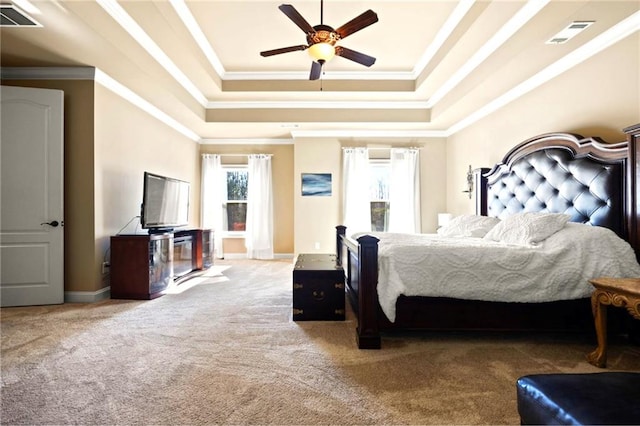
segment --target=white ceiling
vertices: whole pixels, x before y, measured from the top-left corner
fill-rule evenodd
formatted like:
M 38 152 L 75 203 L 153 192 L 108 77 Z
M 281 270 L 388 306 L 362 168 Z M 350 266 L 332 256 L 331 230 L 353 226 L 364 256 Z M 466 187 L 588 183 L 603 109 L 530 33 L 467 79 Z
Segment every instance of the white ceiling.
M 378 58 L 375 64 L 369 68 L 337 56 L 325 65 L 322 80 L 308 81 L 311 58 L 302 50 L 265 58 L 258 55 L 261 51 L 306 43 L 305 35 L 278 7 L 282 1 L 201 0 L 71 1 L 64 0 L 32 1 L 31 16 L 43 26 L 38 28 L 0 28 L 2 66 L 88 66 L 98 68 L 97 80 L 106 85 L 123 85 L 141 98 L 141 102 L 168 116 L 182 132 L 203 141 L 286 139 L 296 136 L 415 138 L 449 135 L 469 124 L 640 29 L 640 1 L 536 0 L 502 0 L 324 1 L 323 23 L 336 28 L 369 9 L 376 12 L 380 21 L 338 42 L 343 46 Z M 565 44 L 544 44 L 573 21 L 592 21 L 596 22 Z M 289 0 L 311 25 L 320 24 L 320 0 Z

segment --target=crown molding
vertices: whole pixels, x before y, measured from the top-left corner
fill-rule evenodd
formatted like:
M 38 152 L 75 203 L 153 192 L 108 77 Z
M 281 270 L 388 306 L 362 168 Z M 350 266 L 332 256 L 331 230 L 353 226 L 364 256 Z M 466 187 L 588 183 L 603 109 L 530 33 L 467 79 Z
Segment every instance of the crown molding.
M 220 102 L 212 101 L 207 104 L 207 109 L 289 109 L 293 108 L 298 109 L 428 109 L 426 101 L 238 101 Z
M 447 132 L 440 130 L 346 130 L 295 130 L 290 132 L 293 138 L 378 138 L 438 138 L 447 137 Z
M 0 67 L 0 78 L 8 80 L 95 80 L 96 71 L 96 67 Z
M 213 138 L 202 138 L 199 142 L 200 144 L 205 145 L 213 144 L 214 145 L 291 145 L 294 143 L 293 139 L 286 139 L 250 138 L 240 138 L 236 139 L 224 138 L 219 139 Z
M 415 80 L 418 75 L 414 72 L 391 72 L 377 71 L 358 72 L 336 71 L 332 71 L 322 76 L 322 80 Z M 221 76 L 223 80 L 236 81 L 288 80 L 309 80 L 309 71 L 303 72 L 226 72 Z

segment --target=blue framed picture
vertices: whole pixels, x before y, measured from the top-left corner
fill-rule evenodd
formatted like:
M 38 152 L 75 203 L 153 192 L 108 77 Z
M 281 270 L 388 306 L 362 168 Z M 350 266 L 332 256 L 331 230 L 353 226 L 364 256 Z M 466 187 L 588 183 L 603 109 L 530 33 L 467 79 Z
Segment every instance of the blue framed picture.
M 329 173 L 302 173 L 302 196 L 332 196 L 332 175 Z

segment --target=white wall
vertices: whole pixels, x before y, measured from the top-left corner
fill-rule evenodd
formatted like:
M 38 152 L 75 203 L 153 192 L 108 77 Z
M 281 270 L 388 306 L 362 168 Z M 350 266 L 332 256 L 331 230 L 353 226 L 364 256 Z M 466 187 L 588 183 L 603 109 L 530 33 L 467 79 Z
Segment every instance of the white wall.
M 341 220 L 341 149 L 340 142 L 335 139 L 323 139 L 309 138 L 309 139 L 295 139 L 294 152 L 294 254 L 305 253 L 335 253 L 335 226 L 339 225 Z M 301 173 L 332 173 L 332 196 L 301 196 Z
M 139 223 L 140 208 L 142 200 L 144 170 L 190 182 L 190 197 L 189 220 L 190 227 L 198 227 L 200 214 L 200 176 L 199 145 L 97 83 L 95 89 L 95 139 L 94 194 L 96 261 L 98 274 L 101 272 L 99 266 L 109 247 L 109 237 L 121 231 L 127 233 L 142 232 Z
M 296 139 L 294 150 L 294 214 L 295 253 L 335 253 L 335 226 L 342 224 L 342 147 L 367 145 L 367 141 L 350 142 L 333 139 Z M 437 214 L 446 211 L 446 141 L 442 139 L 431 139 L 411 144 L 420 148 L 421 206 L 421 218 L 422 232 L 435 232 L 437 225 Z M 301 196 L 301 173 L 332 173 L 332 195 L 328 197 L 317 197 Z M 385 144 L 380 140 L 373 140 L 369 143 L 376 145 Z M 315 248 L 317 242 L 320 248 Z
M 432 233 L 436 231 L 437 227 L 437 214 L 447 212 L 446 197 L 447 180 L 446 165 L 447 147 L 446 140 L 442 138 L 434 138 L 420 144 L 420 159 L 421 167 L 420 171 L 421 183 L 421 225 L 423 233 Z
M 447 145 L 447 209 L 454 214 L 474 213 L 475 201 L 460 192 L 465 185 L 466 173 L 469 163 L 474 167 L 490 167 L 502 159 L 509 149 L 530 137 L 551 132 L 567 132 L 580 134 L 584 136 L 598 136 L 611 143 L 626 140 L 622 129 L 640 122 L 640 33 L 635 34 L 624 40 L 534 90 L 474 124 L 448 138 Z

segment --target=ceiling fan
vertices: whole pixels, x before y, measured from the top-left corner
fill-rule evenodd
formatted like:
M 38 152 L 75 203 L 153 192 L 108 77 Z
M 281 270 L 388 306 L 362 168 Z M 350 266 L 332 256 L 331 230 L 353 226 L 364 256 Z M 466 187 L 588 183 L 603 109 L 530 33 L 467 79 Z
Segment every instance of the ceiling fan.
M 309 54 L 313 59 L 309 79 L 316 80 L 320 78 L 322 66 L 336 55 L 369 67 L 375 63 L 376 58 L 341 46 L 336 46 L 337 42 L 358 31 L 378 21 L 377 14 L 370 9 L 336 29 L 323 24 L 323 0 L 321 0 L 321 24 L 312 27 L 291 4 L 282 4 L 278 8 L 301 29 L 306 33 L 307 45 L 298 45 L 260 52 L 261 56 L 266 57 L 284 53 L 309 49 Z

